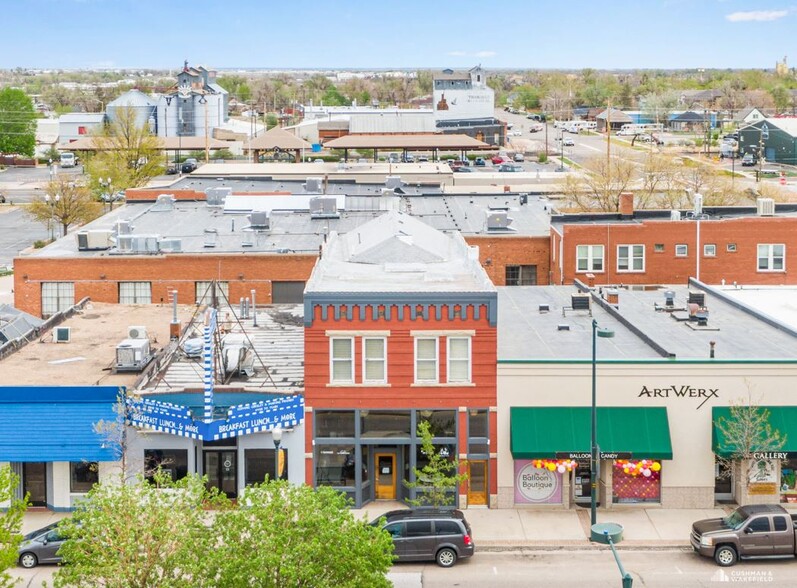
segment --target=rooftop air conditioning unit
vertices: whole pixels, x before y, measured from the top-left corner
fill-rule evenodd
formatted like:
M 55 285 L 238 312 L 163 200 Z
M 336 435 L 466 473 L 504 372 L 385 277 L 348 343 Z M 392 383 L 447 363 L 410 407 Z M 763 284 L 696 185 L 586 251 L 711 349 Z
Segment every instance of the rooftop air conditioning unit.
M 254 232 L 250 229 L 244 229 L 243 234 L 241 246 L 244 247 L 253 247 L 254 245 L 255 236 Z
M 212 187 L 206 189 L 206 200 L 208 206 L 224 206 L 227 197 L 232 194 L 232 188 L 228 187 Z
M 681 211 L 679 210 L 671 210 L 670 213 L 670 220 L 673 221 L 680 221 L 681 219 Z
M 507 229 L 513 220 L 508 215 L 507 211 L 497 210 L 491 210 L 487 212 L 486 221 L 488 230 Z
M 160 239 L 158 235 L 129 235 L 130 239 L 131 247 L 130 251 L 134 253 L 157 253 L 159 249 L 158 243 Z M 122 239 L 122 236 L 119 236 L 117 246 Z
M 159 251 L 164 252 L 182 252 L 182 239 L 176 238 L 171 238 L 169 239 L 161 239 L 158 244 Z
M 130 220 L 118 220 L 114 225 L 114 232 L 118 235 L 127 235 L 131 234 L 133 230 L 133 226 Z
M 270 226 L 268 212 L 266 211 L 253 211 L 248 217 L 250 224 L 252 228 L 263 229 L 268 229 Z
M 58 326 L 53 328 L 53 339 L 55 343 L 66 343 L 70 342 L 71 338 L 71 327 Z
M 117 250 L 121 252 L 133 252 L 133 235 L 123 235 L 121 234 L 117 236 L 116 243 Z
M 116 371 L 141 371 L 148 364 L 152 357 L 149 340 L 143 339 L 126 339 L 116 346 Z
M 319 177 L 308 177 L 303 185 L 305 192 L 310 193 L 322 193 L 323 179 Z
M 128 326 L 128 339 L 148 339 L 147 330 L 145 326 Z
M 338 218 L 339 216 L 337 206 L 337 197 L 314 197 L 310 199 L 309 204 L 310 218 Z
M 589 294 L 583 294 L 580 293 L 576 294 L 571 294 L 571 306 L 573 310 L 590 310 L 591 299 Z
M 756 200 L 757 208 L 757 214 L 760 216 L 774 216 L 775 212 L 775 203 L 774 199 L 770 198 L 759 198 Z
M 218 231 L 215 229 L 204 229 L 204 248 L 211 248 L 216 247 L 218 238 Z
M 403 183 L 400 176 L 386 176 L 385 183 L 387 189 L 394 190 L 401 187 Z
M 111 244 L 111 238 L 113 235 L 113 231 L 109 230 L 85 230 L 77 233 L 76 235 L 78 246 L 78 250 L 82 251 L 93 250 L 105 250 L 110 248 Z

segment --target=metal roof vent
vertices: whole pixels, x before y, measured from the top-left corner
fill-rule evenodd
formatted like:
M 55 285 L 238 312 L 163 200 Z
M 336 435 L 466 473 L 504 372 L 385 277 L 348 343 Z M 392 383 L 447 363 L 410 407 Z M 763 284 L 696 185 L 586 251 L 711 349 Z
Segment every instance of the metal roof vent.
M 335 218 L 339 218 L 339 215 L 337 207 L 337 198 L 333 196 L 312 197 L 309 202 L 309 210 L 311 219 Z
M 151 211 L 170 211 L 174 209 L 174 205 L 175 199 L 174 195 L 170 194 L 159 194 L 155 203 L 151 209 Z
M 216 247 L 218 242 L 218 231 L 215 229 L 204 229 L 204 247 L 209 248 Z
M 400 176 L 386 176 L 385 183 L 386 188 L 390 190 L 395 190 L 404 186 Z
M 261 229 L 266 229 L 270 228 L 270 221 L 269 216 L 267 211 L 254 211 L 248 215 L 248 219 L 252 228 Z
M 675 296 L 675 292 L 670 290 L 668 290 L 664 292 L 665 302 L 665 306 L 670 307 L 674 306 Z
M 770 198 L 758 198 L 756 201 L 757 208 L 757 212 L 758 216 L 774 216 L 775 212 L 775 203 L 774 199 Z
M 323 179 L 320 177 L 308 177 L 305 182 L 302 186 L 306 193 L 316 193 L 320 194 L 323 193 Z
M 207 206 L 224 206 L 227 197 L 232 194 L 232 188 L 228 187 L 212 187 L 205 189 Z
M 487 230 L 507 230 L 512 222 L 512 218 L 508 217 L 508 212 L 505 210 L 489 210 L 486 214 L 486 224 Z

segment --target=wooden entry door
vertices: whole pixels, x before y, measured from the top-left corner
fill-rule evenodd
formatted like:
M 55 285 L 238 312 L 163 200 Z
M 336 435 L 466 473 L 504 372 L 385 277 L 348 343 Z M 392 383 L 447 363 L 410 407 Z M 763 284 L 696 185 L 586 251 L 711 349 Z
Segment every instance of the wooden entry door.
M 468 505 L 487 505 L 487 497 L 488 493 L 487 482 L 487 460 L 468 460 Z
M 374 457 L 377 475 L 376 478 L 376 499 L 395 500 L 397 495 L 396 480 L 396 453 L 375 453 Z

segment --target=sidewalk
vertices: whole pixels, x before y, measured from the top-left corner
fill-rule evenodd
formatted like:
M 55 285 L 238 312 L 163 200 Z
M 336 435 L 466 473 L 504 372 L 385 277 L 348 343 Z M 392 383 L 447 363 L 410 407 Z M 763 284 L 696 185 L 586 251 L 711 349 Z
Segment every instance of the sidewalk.
M 577 550 L 595 547 L 589 540 L 590 518 L 590 508 L 576 507 L 569 510 L 471 508 L 463 511 L 472 529 L 474 540 L 479 551 L 508 551 L 522 549 L 549 550 Z M 599 523 L 613 522 L 621 525 L 624 529 L 623 541 L 617 548 L 632 549 L 681 549 L 690 547 L 689 538 L 692 523 L 697 520 L 725 516 L 728 512 L 722 508 L 706 509 L 667 509 L 656 507 L 625 506 L 616 507 L 609 511 L 598 509 L 597 519 Z M 364 508 L 353 511 L 358 518 L 366 517 L 370 521 L 391 509 L 406 508 L 402 504 L 394 502 L 369 504 Z

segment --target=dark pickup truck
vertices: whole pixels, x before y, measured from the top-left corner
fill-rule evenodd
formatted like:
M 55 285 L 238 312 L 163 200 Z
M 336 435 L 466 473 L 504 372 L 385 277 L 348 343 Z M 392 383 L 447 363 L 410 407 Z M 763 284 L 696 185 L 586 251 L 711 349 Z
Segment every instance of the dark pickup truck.
M 707 519 L 698 521 L 693 524 L 690 538 L 693 549 L 701 555 L 713 558 L 719 566 L 733 566 L 740 558 L 783 557 L 794 557 L 797 553 L 797 514 L 790 514 L 782 506 L 775 504 L 766 505 L 749 505 L 740 507 L 724 518 Z

